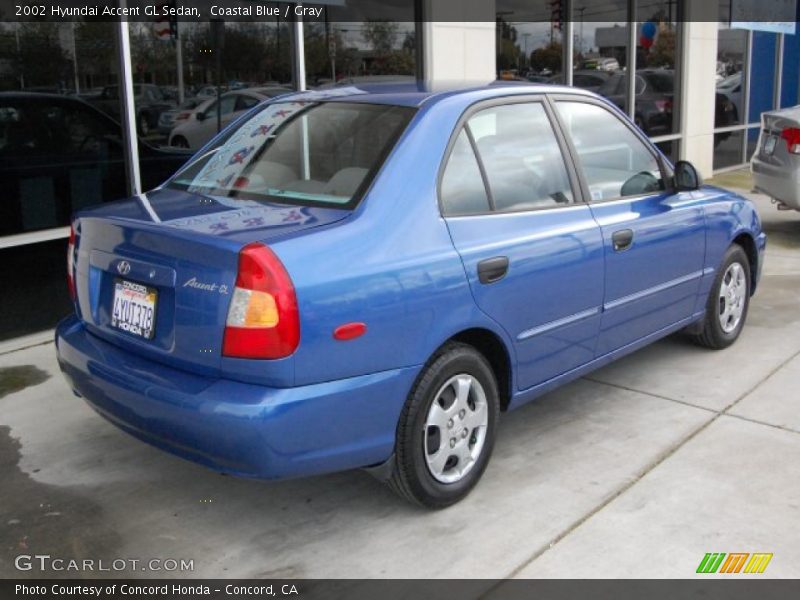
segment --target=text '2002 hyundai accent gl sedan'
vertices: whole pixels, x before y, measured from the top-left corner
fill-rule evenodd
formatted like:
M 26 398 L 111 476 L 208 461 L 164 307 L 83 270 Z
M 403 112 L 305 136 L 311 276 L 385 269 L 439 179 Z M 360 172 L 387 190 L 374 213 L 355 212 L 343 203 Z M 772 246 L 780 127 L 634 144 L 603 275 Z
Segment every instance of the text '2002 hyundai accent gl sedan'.
M 590 93 L 560 87 L 496 85 L 430 94 L 415 87 L 300 93 L 262 104 L 224 131 L 164 185 L 152 192 L 76 214 L 69 250 L 69 280 L 76 311 L 57 327 L 58 361 L 75 392 L 120 428 L 156 446 L 223 472 L 279 479 L 368 466 L 407 499 L 432 507 L 444 507 L 464 497 L 480 478 L 490 458 L 499 414 L 677 330 L 685 330 L 706 346 L 723 349 L 738 338 L 761 270 L 766 241 L 754 206 L 738 195 L 703 184 L 689 163 L 672 166 L 617 108 Z

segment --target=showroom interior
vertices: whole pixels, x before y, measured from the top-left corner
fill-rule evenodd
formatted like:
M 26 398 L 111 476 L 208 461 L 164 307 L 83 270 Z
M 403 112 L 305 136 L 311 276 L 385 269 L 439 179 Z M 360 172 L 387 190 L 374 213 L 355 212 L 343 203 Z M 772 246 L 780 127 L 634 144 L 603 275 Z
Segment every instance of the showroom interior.
M 462 22 L 454 22 L 431 0 L 397 0 L 385 3 L 360 2 L 358 8 L 324 3 L 320 19 L 199 22 L 140 21 L 123 22 L 0 22 L 0 124 L 3 128 L 0 167 L 7 199 L 0 209 L 0 248 L 3 280 L 13 291 L 0 318 L 0 341 L 48 333 L 69 308 L 64 259 L 71 213 L 84 207 L 152 188 L 167 177 L 223 126 L 264 98 L 293 90 L 322 89 L 365 82 L 416 81 L 435 87 L 457 81 L 519 80 L 580 86 L 605 95 L 632 117 L 671 160 L 691 160 L 705 176 L 745 166 L 757 146 L 761 112 L 798 104 L 800 42 L 792 21 L 769 30 L 773 23 L 737 23 L 730 1 L 694 2 L 683 0 L 526 1 L 463 2 Z

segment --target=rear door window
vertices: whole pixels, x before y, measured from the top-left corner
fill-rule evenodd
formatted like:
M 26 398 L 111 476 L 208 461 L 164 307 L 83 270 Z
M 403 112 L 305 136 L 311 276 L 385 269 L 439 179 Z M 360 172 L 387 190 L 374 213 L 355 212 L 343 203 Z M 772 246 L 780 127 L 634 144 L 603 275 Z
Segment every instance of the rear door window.
M 485 170 L 494 210 L 502 212 L 547 208 L 571 203 L 573 199 L 566 163 L 550 121 L 543 104 L 536 102 L 503 105 L 485 109 L 470 118 L 467 125 L 474 139 L 477 151 Z
M 459 216 L 484 213 L 490 210 L 488 198 L 478 162 L 469 139 L 466 129 L 462 129 L 457 138 L 449 157 L 441 179 L 440 193 L 443 215 L 448 216 Z

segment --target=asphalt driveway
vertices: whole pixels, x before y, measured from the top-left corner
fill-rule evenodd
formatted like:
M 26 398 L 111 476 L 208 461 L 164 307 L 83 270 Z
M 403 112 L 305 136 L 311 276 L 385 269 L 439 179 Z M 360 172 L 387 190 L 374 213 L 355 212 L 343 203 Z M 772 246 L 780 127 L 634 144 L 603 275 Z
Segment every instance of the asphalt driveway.
M 58 372 L 52 343 L 0 354 L 0 577 L 76 576 L 80 574 L 15 570 L 14 556 L 40 553 L 64 558 L 193 560 L 194 570 L 181 575 L 199 577 L 415 577 L 691 577 L 706 552 L 765 552 L 775 554 L 762 577 L 800 577 L 800 311 L 800 213 L 779 213 L 762 197 L 756 197 L 770 238 L 764 275 L 740 341 L 722 353 L 701 349 L 675 335 L 503 417 L 495 455 L 479 487 L 464 502 L 441 512 L 429 512 L 406 505 L 364 472 L 351 472 L 311 479 L 272 483 L 228 478 L 150 448 L 109 425 L 70 392 Z M 113 575 L 153 576 L 180 575 L 127 570 Z

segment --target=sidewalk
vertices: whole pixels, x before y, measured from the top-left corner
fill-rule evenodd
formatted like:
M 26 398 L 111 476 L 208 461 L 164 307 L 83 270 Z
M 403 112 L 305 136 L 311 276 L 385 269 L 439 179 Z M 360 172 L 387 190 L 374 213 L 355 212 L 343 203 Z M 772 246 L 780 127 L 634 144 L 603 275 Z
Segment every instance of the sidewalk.
M 763 577 L 800 577 L 800 476 L 800 310 L 800 213 L 780 213 L 761 195 L 756 200 L 770 237 L 765 272 L 740 341 L 722 353 L 701 349 L 675 335 L 503 417 L 495 454 L 482 482 L 467 500 L 445 511 L 427 512 L 406 505 L 364 472 L 352 472 L 296 481 L 266 482 L 226 478 L 148 447 L 109 425 L 69 392 L 57 369 L 51 342 L 0 356 L 0 577 L 41 576 L 14 570 L 13 558 L 20 553 L 105 559 L 165 557 L 194 560 L 194 577 L 378 578 L 615 577 L 692 577 L 706 552 L 766 552 L 775 554 Z M 133 571 L 112 573 L 118 577 L 155 575 Z

